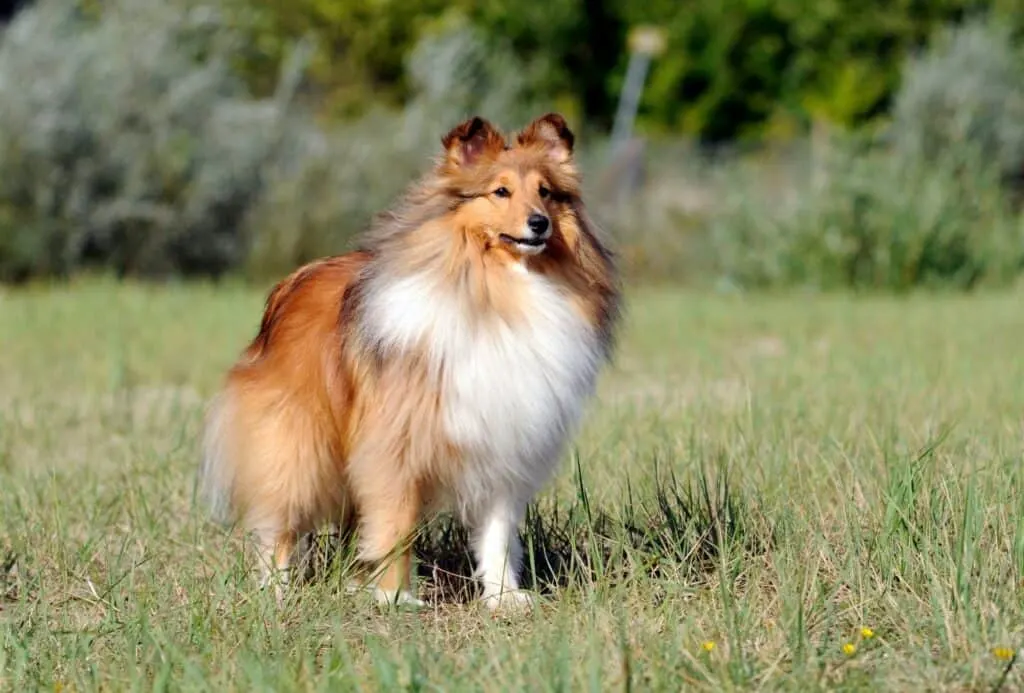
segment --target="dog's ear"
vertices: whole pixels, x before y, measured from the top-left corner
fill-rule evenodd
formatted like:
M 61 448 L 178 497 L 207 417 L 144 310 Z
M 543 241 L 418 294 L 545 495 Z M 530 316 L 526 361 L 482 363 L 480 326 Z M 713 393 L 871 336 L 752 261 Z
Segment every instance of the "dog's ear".
M 442 144 L 445 150 L 448 161 L 456 166 L 470 166 L 480 159 L 483 155 L 495 154 L 505 149 L 505 141 L 501 134 L 485 119 L 478 117 L 474 117 L 458 125 L 442 138 Z
M 572 157 L 575 138 L 564 117 L 557 113 L 549 113 L 538 118 L 528 125 L 518 136 L 517 141 L 520 146 L 526 146 L 538 144 L 547 148 L 558 163 L 568 162 Z

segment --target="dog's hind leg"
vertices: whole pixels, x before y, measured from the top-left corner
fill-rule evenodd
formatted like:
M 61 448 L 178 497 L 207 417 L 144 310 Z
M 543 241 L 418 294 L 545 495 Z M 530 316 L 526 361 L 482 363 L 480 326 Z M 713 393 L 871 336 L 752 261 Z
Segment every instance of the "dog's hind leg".
M 292 559 L 298 538 L 296 532 L 287 530 L 262 531 L 257 535 L 258 543 L 258 554 L 262 573 L 261 587 L 266 588 L 273 585 L 275 590 L 275 598 L 279 605 L 283 603 L 285 593 L 290 582 L 290 576 Z
M 378 564 L 375 574 L 375 595 L 378 603 L 382 604 L 421 607 L 426 605 L 411 593 L 411 566 L 413 534 L 419 517 L 420 505 L 419 494 L 415 488 L 380 488 L 377 493 L 360 498 L 362 508 L 360 527 L 360 559 Z

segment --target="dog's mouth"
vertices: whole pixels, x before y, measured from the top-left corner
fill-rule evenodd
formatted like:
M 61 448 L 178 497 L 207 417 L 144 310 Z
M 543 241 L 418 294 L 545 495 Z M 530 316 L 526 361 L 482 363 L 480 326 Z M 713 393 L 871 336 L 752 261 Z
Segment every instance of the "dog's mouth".
M 504 233 L 499 236 L 501 241 L 514 246 L 519 250 L 527 254 L 535 254 L 543 251 L 547 243 L 547 239 L 543 238 L 517 238 Z

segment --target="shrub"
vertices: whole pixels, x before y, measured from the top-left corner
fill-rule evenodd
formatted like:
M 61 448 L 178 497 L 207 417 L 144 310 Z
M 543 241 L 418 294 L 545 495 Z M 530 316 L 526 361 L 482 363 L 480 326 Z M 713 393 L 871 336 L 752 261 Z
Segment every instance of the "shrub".
M 695 282 L 706 278 L 706 218 L 715 212 L 716 196 L 709 179 L 710 164 L 700 148 L 679 140 L 631 141 L 622 149 L 614 150 L 610 144 L 588 138 L 580 144 L 579 163 L 584 175 L 585 198 L 590 215 L 610 236 L 623 269 L 632 277 L 647 281 Z
M 689 156 L 677 156 L 670 172 L 660 171 L 633 199 L 610 210 L 612 228 L 617 229 L 632 270 L 659 277 L 676 278 L 711 273 L 725 287 L 749 288 L 802 286 L 826 289 L 849 287 L 902 290 L 918 286 L 969 288 L 981 282 L 1007 282 L 1024 269 L 1024 220 L 1006 179 L 1024 179 L 1024 70 L 1008 29 L 988 21 L 973 21 L 940 35 L 928 51 L 907 63 L 892 122 L 882 139 L 872 141 L 868 130 L 812 145 L 794 143 L 779 157 L 779 147 L 763 148 L 747 160 L 728 154 L 706 170 L 691 172 L 689 179 L 704 184 L 711 205 L 698 205 L 695 216 L 669 198 L 682 199 L 687 183 L 680 174 Z M 673 187 L 673 196 L 658 194 L 667 184 Z
M 367 225 L 375 213 L 387 207 L 398 192 L 427 160 L 414 140 L 405 135 L 401 118 L 392 112 L 375 113 L 325 134 L 314 134 L 293 142 L 287 154 L 268 171 L 267 189 L 246 218 L 246 232 L 251 243 L 245 263 L 245 273 L 255 280 L 279 276 L 314 258 L 351 249 L 353 240 Z
M 521 63 L 530 66 L 530 90 L 573 114 L 578 122 L 609 128 L 628 63 L 625 48 L 630 27 L 650 22 L 664 28 L 668 49 L 654 61 L 642 102 L 641 127 L 725 142 L 742 135 L 759 136 L 773 128 L 802 128 L 815 119 L 856 126 L 887 112 L 900 77 L 900 64 L 908 52 L 923 46 L 935 28 L 986 8 L 1001 12 L 1000 20 L 1020 31 L 1024 24 L 1019 0 L 865 0 L 858 2 L 731 0 L 646 0 L 528 0 L 524 2 L 452 0 L 297 0 L 265 4 L 252 0 L 218 0 L 231 10 L 232 20 L 248 37 L 238 63 L 256 89 L 265 89 L 265 75 L 274 73 L 292 40 L 310 34 L 318 40 L 311 76 L 330 113 L 358 116 L 382 101 L 393 107 L 405 104 L 415 91 L 404 66 L 424 28 L 446 9 L 462 10 L 491 42 L 507 42 Z
M 457 122 L 473 114 L 479 114 L 507 127 L 520 125 L 537 114 L 535 105 L 529 93 L 534 76 L 503 41 L 488 37 L 461 13 L 451 11 L 430 27 L 413 47 L 406 60 L 406 72 L 413 93 L 406 109 L 406 119 L 417 133 L 436 130 L 439 124 Z
M 641 122 L 647 127 L 686 133 L 708 141 L 723 142 L 746 136 L 757 138 L 776 125 L 792 120 L 800 130 L 818 119 L 847 126 L 866 124 L 887 112 L 900 79 L 900 65 L 907 53 L 924 46 L 934 29 L 987 6 L 1002 10 L 1000 20 L 1020 30 L 1023 15 L 1016 0 L 942 0 L 921 3 L 914 0 L 863 0 L 856 2 L 729 0 L 653 0 L 634 2 L 614 0 L 623 28 L 638 23 L 652 23 L 664 28 L 668 49 L 653 62 L 649 82 L 642 99 Z M 621 82 L 623 61 L 606 79 L 613 92 Z
M 925 53 L 909 60 L 904 69 L 902 84 L 895 98 L 892 129 L 893 141 L 903 155 L 930 159 L 952 148 L 975 147 L 983 157 L 996 163 L 1004 175 L 1024 174 L 1024 63 L 1013 42 L 1010 28 L 1003 23 L 976 20 L 943 32 Z
M 233 38 L 209 6 L 142 0 L 118 0 L 105 6 L 101 17 L 92 20 L 62 0 L 43 0 L 19 13 L 0 38 L 0 280 L 19 280 L 35 275 L 62 274 L 89 264 L 112 268 L 121 275 L 218 274 L 238 263 L 246 252 L 241 220 L 262 189 L 263 168 L 271 161 L 289 126 L 286 90 L 275 101 L 254 102 L 226 63 Z
M 316 51 L 309 71 L 313 89 L 322 107 L 333 116 L 358 117 L 380 105 L 391 107 L 405 106 L 418 92 L 408 68 L 409 58 L 437 18 L 450 11 L 461 12 L 471 20 L 488 46 L 508 43 L 517 68 L 529 66 L 530 90 L 547 99 L 563 97 L 563 110 L 578 101 L 588 117 L 609 126 L 617 95 L 608 90 L 608 76 L 619 63 L 626 30 L 613 1 L 558 0 L 515 3 L 501 1 L 480 3 L 469 0 L 384 0 L 369 3 L 352 0 L 296 0 L 286 3 L 262 3 L 251 0 L 219 0 L 229 12 L 231 23 L 247 36 L 237 62 L 241 72 L 258 92 L 266 89 L 264 74 L 274 74 L 292 41 L 308 35 L 315 39 Z
M 1024 70 L 1008 30 L 990 21 L 973 21 L 943 33 L 923 55 L 907 62 L 884 146 L 860 136 L 829 140 L 818 155 L 797 157 L 804 163 L 785 175 L 748 168 L 730 169 L 717 186 L 726 193 L 724 207 L 709 220 L 708 243 L 718 275 L 725 285 L 750 287 L 798 285 L 829 288 L 852 286 L 900 290 L 922 285 L 968 288 L 980 282 L 1004 282 L 1024 270 L 1024 222 L 1013 209 L 1003 183 L 1007 176 L 1024 173 Z M 772 188 L 771 178 L 791 181 L 787 189 Z
M 817 166 L 808 166 L 797 175 L 794 187 L 786 198 L 749 170 L 733 171 L 720 187 L 727 192 L 724 208 L 709 219 L 709 245 L 719 278 L 725 285 L 743 288 L 801 286 L 826 289 L 849 287 L 902 290 L 918 286 L 969 288 L 981 282 L 1002 282 L 1013 278 L 1024 266 L 1024 223 L 1009 211 L 996 170 L 969 148 L 949 149 L 931 161 L 895 155 L 890 151 L 847 141 L 830 145 Z

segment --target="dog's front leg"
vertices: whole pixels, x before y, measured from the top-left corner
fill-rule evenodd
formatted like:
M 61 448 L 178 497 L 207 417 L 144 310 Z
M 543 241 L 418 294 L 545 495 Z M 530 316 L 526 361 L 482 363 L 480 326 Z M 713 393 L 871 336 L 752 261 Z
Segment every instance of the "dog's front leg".
M 519 588 L 519 575 L 522 559 L 522 548 L 517 529 L 522 516 L 521 503 L 502 498 L 491 504 L 486 512 L 481 515 L 474 527 L 474 551 L 477 562 L 477 571 L 483 586 L 482 602 L 491 610 L 510 607 L 515 608 L 530 606 L 533 602 L 532 596 Z

